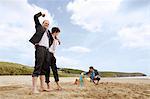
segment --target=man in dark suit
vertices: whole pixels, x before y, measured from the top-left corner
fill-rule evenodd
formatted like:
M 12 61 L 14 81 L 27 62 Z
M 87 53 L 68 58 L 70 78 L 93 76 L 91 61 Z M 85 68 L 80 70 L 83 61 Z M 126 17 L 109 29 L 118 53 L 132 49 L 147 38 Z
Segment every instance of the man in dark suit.
M 49 25 L 49 21 L 48 20 L 44 20 L 42 24 L 40 23 L 38 18 L 41 16 L 44 17 L 45 15 L 40 12 L 34 15 L 35 26 L 36 32 L 29 41 L 35 46 L 35 65 L 34 70 L 32 76 L 32 92 L 35 93 L 39 93 L 39 91 L 37 89 L 37 79 L 40 75 L 40 80 L 41 90 L 43 91 L 45 90 L 44 85 L 45 76 L 46 70 L 45 71 L 48 62 L 49 62 L 48 48 L 50 47 L 53 41 L 53 38 L 49 30 L 48 29 Z

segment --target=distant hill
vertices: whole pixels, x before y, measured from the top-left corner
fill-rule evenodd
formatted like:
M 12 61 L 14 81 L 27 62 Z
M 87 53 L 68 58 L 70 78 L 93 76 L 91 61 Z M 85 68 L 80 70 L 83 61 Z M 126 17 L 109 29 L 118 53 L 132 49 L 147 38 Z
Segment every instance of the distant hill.
M 20 64 L 8 62 L 0 62 L 0 75 L 31 75 L 33 71 L 33 67 L 31 67 Z M 115 72 L 107 72 L 101 71 L 100 73 L 102 77 L 124 77 L 139 76 L 146 76 L 145 74 L 141 73 L 131 73 Z M 78 77 L 82 71 L 83 72 L 85 71 L 75 69 L 63 68 L 58 68 L 58 72 L 60 77 Z M 51 75 L 52 77 L 52 73 L 51 71 Z
M 33 71 L 34 68 L 32 67 L 26 66 L 21 64 L 8 62 L 0 62 L 0 75 L 31 75 Z M 58 71 L 60 77 L 70 77 L 79 76 L 79 75 L 81 71 L 81 70 L 68 69 L 64 68 L 59 68 Z M 52 70 L 51 72 L 51 76 L 54 76 L 52 74 Z
M 147 76 L 145 74 L 141 73 L 131 73 L 117 72 L 105 71 L 103 71 L 99 73 L 102 75 L 100 76 L 105 77 L 129 77 L 142 76 Z
M 0 62 L 0 75 L 31 75 L 33 70 L 33 68 L 28 66 L 23 65 L 15 63 L 5 62 Z

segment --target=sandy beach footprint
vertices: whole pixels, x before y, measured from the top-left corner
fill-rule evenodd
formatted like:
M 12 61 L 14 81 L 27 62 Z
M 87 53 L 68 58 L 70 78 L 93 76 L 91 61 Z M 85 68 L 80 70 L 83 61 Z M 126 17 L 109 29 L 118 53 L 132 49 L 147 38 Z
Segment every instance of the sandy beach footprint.
M 143 91 L 143 93 L 144 94 L 150 97 L 150 90 L 147 90 Z
M 21 86 L 15 85 L 7 86 L 9 85 L 5 86 L 0 86 L 0 91 L 8 91 L 15 90 L 20 88 L 24 88 Z

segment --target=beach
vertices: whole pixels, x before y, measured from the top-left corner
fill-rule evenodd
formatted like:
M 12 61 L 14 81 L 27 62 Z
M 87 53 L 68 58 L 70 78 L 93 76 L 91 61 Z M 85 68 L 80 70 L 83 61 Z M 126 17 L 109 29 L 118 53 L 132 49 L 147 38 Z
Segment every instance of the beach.
M 31 76 L 0 76 L 0 99 L 150 99 L 150 77 L 134 77 L 106 78 L 101 78 L 100 82 L 98 85 L 94 85 L 92 82 L 86 81 L 83 87 L 77 86 L 79 85 L 74 85 L 74 82 L 77 77 L 60 77 L 60 83 L 63 89 L 59 91 L 57 90 L 56 89 L 56 85 L 52 76 L 50 79 L 51 79 L 51 91 L 49 92 L 41 92 L 38 94 L 32 94 L 31 91 L 32 80 Z

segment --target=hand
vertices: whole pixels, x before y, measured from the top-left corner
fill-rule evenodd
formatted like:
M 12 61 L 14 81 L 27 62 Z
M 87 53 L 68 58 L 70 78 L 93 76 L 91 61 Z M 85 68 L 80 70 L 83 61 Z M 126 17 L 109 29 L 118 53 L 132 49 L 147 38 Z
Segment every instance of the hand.
M 45 14 L 42 14 L 42 17 L 45 17 Z

